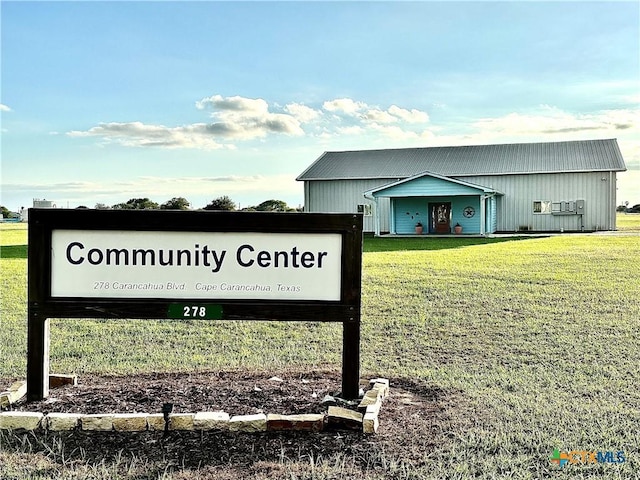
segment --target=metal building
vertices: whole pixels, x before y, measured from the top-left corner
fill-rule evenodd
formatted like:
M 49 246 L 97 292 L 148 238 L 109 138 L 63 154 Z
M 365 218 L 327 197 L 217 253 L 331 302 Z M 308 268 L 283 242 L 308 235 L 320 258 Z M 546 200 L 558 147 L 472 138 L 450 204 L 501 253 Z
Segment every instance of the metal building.
M 627 170 L 616 139 L 468 146 L 325 152 L 296 179 L 304 182 L 305 212 L 363 212 L 365 232 L 400 234 L 413 234 L 419 223 L 427 234 L 451 233 L 478 234 L 531 231 L 544 232 L 615 230 L 616 173 Z
M 52 201 L 44 199 L 33 198 L 33 208 L 56 208 L 56 204 Z

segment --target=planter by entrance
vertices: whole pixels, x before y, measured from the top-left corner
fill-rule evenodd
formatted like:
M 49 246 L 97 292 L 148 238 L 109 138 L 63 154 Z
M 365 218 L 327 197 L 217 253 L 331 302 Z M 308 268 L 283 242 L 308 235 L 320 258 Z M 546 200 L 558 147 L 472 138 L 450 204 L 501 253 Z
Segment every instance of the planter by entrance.
M 415 233 L 419 235 L 421 235 L 423 232 L 423 228 L 422 224 L 417 224 L 415 227 Z
M 461 226 L 458 224 L 457 223 L 454 227 L 454 233 L 457 234 L 461 234 L 462 232 L 462 226 Z

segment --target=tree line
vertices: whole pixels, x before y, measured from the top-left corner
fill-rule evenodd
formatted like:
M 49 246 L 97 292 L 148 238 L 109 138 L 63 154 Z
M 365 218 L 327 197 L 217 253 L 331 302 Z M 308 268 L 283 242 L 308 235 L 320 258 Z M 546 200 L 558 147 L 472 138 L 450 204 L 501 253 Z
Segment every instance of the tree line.
M 630 207 L 628 205 L 629 202 L 625 202 L 625 204 L 619 205 L 616 209 L 617 212 L 632 213 L 640 213 L 640 204 L 637 204 Z
M 276 212 L 295 212 L 302 211 L 302 208 L 297 208 L 289 207 L 285 201 L 272 199 L 264 201 L 258 205 L 239 209 L 236 203 L 228 196 L 222 196 L 214 199 L 201 209 L 203 210 L 220 211 L 253 211 Z M 153 201 L 146 197 L 144 198 L 133 198 L 123 203 L 114 204 L 110 206 L 102 203 L 97 203 L 94 208 L 96 209 L 131 210 L 158 209 L 163 210 L 191 210 L 191 204 L 185 197 L 175 197 L 161 204 Z M 3 218 L 18 218 L 21 214 L 9 211 L 5 206 L 0 205 L 0 212 Z M 82 205 L 76 208 L 85 209 L 90 207 Z
M 100 203 L 95 205 L 95 209 L 143 210 L 148 209 L 173 210 L 191 210 L 191 203 L 185 197 L 175 197 L 161 204 L 153 201 L 146 197 L 144 198 L 133 198 L 124 203 L 120 203 L 110 206 Z M 300 211 L 301 209 L 289 207 L 286 202 L 279 200 L 267 200 L 255 206 L 238 209 L 236 204 L 230 197 L 225 195 L 214 199 L 201 209 L 204 210 L 227 211 L 258 211 L 281 212 L 291 212 Z M 89 208 L 84 205 L 77 208 Z

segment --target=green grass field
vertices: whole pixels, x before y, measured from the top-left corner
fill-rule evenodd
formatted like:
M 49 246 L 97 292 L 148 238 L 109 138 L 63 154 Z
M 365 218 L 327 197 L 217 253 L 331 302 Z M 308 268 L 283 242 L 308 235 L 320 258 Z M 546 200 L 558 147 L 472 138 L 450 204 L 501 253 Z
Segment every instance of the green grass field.
M 444 407 L 453 427 L 441 435 L 441 443 L 416 464 L 403 464 L 402 470 L 364 471 L 363 478 L 519 478 L 640 478 L 640 235 L 640 215 L 618 215 L 618 226 L 626 235 L 580 235 L 503 239 L 366 239 L 363 272 L 362 376 L 414 379 L 444 390 L 459 393 Z M 65 373 L 115 373 L 239 369 L 274 371 L 290 367 L 340 369 L 341 328 L 335 324 L 292 324 L 252 322 L 114 321 L 55 319 L 51 329 L 51 371 Z M 25 376 L 26 360 L 26 230 L 24 225 L 2 224 L 1 231 L 0 379 L 7 383 Z M 94 471 L 94 478 L 111 478 L 108 464 L 102 468 L 71 463 L 49 477 L 50 459 L 30 453 L 27 447 L 18 452 L 3 445 L 0 436 L 0 478 L 84 478 L 82 472 Z M 624 451 L 626 462 L 620 464 L 573 465 L 557 472 L 548 461 L 554 450 Z M 299 469 L 285 478 L 342 478 L 345 466 L 328 458 L 322 471 L 310 469 L 303 476 Z M 387 459 L 389 463 L 400 464 L 402 459 Z

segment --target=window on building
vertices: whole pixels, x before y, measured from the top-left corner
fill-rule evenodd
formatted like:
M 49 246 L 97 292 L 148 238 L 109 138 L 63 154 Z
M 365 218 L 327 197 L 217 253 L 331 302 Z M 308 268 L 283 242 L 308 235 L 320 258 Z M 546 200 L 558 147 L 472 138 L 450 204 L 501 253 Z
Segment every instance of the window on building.
M 550 201 L 534 201 L 533 204 L 533 213 L 538 214 L 551 214 L 552 212 L 552 202 Z
M 372 214 L 371 204 L 359 204 L 357 207 L 357 212 L 360 213 L 364 214 L 364 216 L 371 216 Z

